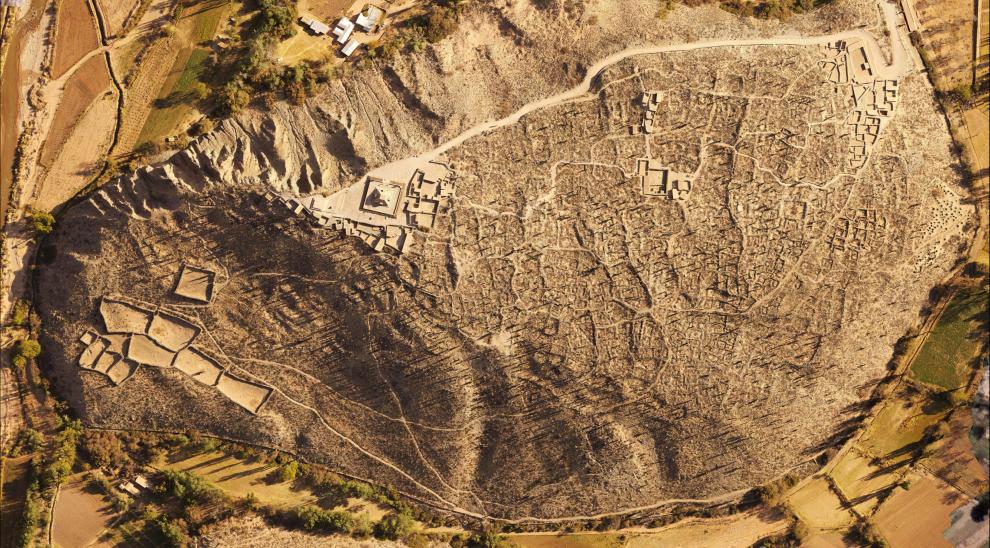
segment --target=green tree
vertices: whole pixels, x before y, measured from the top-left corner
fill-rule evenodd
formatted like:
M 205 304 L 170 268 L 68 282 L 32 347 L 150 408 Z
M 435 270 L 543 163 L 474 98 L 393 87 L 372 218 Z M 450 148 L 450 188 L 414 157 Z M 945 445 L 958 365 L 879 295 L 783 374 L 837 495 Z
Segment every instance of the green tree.
M 374 536 L 381 539 L 396 540 L 404 537 L 410 534 L 414 530 L 415 523 L 411 516 L 405 512 L 400 512 L 387 515 L 380 520 L 374 527 Z
M 22 356 L 27 359 L 33 359 L 38 357 L 41 353 L 41 345 L 37 340 L 29 339 L 19 340 L 16 349 L 16 355 Z
M 281 467 L 279 476 L 282 482 L 287 482 L 295 480 L 298 474 L 299 469 L 299 465 L 297 461 L 293 460 L 286 464 Z
M 49 234 L 54 230 L 55 224 L 55 218 L 50 213 L 39 210 L 31 210 L 29 214 L 30 222 L 35 231 L 40 234 Z

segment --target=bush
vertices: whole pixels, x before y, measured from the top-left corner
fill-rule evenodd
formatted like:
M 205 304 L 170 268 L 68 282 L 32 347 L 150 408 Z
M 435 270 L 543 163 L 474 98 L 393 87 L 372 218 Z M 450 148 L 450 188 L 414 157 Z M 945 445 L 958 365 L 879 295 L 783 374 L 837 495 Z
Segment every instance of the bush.
M 55 224 L 55 219 L 50 213 L 38 210 L 31 210 L 29 216 L 33 229 L 39 234 L 49 234 L 54 230 Z
M 131 459 L 125 451 L 118 436 L 109 432 L 89 430 L 83 433 L 80 443 L 80 448 L 84 457 L 92 464 L 99 467 L 110 467 L 119 468 L 129 463 Z
M 374 527 L 373 533 L 375 537 L 380 539 L 395 540 L 408 536 L 414 529 L 415 523 L 410 515 L 405 512 L 400 512 L 387 515 L 380 520 Z
M 294 481 L 298 475 L 299 467 L 299 463 L 293 460 L 284 465 L 280 468 L 279 477 L 282 482 Z
M 234 81 L 228 83 L 220 89 L 216 99 L 218 107 L 223 113 L 231 115 L 238 113 L 246 107 L 250 101 L 250 96 L 246 89 L 244 84 L 238 81 Z
M 30 308 L 26 300 L 18 300 L 14 305 L 12 316 L 12 323 L 17 326 L 25 325 L 29 316 Z
M 178 548 L 184 546 L 188 543 L 189 539 L 180 520 L 173 521 L 163 516 L 156 521 L 158 530 L 165 539 L 169 546 Z
M 27 359 L 33 359 L 38 357 L 41 353 L 41 345 L 37 340 L 25 339 L 18 342 L 16 349 L 16 355 L 22 356 Z
M 439 7 L 434 7 L 422 22 L 424 27 L 423 31 L 425 39 L 432 44 L 440 41 L 454 33 L 458 27 L 457 12 L 452 9 Z

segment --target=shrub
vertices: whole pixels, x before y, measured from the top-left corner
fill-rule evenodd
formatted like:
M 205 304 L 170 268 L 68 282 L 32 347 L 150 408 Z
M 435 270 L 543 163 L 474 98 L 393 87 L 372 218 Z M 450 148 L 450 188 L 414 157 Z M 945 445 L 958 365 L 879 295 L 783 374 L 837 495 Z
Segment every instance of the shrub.
M 25 325 L 29 316 L 30 308 L 26 300 L 18 300 L 14 305 L 12 316 L 12 323 L 17 326 Z
M 299 463 L 293 460 L 284 465 L 280 468 L 279 477 L 282 482 L 287 482 L 295 480 L 298 474 L 299 468 Z
M 423 20 L 424 32 L 424 36 L 427 41 L 431 43 L 435 43 L 440 41 L 454 33 L 457 29 L 458 25 L 457 14 L 453 9 L 439 7 L 435 7 Z
M 29 216 L 33 229 L 39 234 L 49 234 L 54 230 L 55 224 L 55 219 L 50 213 L 38 210 L 31 210 Z
M 36 340 L 26 339 L 18 342 L 16 349 L 16 355 L 20 355 L 27 359 L 33 359 L 38 357 L 41 353 L 41 348 L 40 343 Z
M 178 548 L 186 545 L 189 540 L 187 535 L 179 520 L 173 521 L 163 516 L 156 521 L 158 530 L 165 539 L 169 546 Z
M 213 131 L 215 126 L 213 120 L 209 118 L 203 118 L 195 123 L 190 129 L 190 133 L 194 136 L 200 136 L 209 133 Z
M 415 523 L 410 515 L 404 512 L 390 514 L 382 518 L 374 527 L 373 533 L 375 537 L 381 539 L 396 540 L 408 536 L 414 529 Z

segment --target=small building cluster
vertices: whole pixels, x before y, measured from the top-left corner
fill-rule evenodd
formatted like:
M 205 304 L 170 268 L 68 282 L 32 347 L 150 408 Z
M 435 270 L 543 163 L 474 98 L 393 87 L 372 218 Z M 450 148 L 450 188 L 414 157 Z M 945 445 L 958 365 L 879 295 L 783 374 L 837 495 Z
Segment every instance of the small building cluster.
M 850 142 L 848 150 L 847 164 L 849 169 L 859 169 L 865 164 L 886 122 L 893 114 L 899 98 L 899 81 L 877 79 L 864 44 L 860 40 L 849 43 L 838 41 L 827 46 L 825 51 L 832 56 L 820 63 L 826 71 L 830 82 L 837 86 L 849 86 L 854 108 L 847 122 L 850 129 Z
M 79 340 L 85 347 L 77 361 L 82 369 L 104 374 L 116 387 L 133 376 L 140 366 L 172 368 L 207 386 L 214 387 L 234 402 L 252 413 L 257 413 L 271 395 L 272 388 L 239 378 L 231 374 L 214 359 L 192 344 L 201 332 L 200 327 L 174 314 L 148 308 L 116 298 L 103 297 L 99 306 L 99 312 L 104 324 L 104 335 L 86 331 Z
M 346 57 L 351 55 L 361 43 L 353 35 L 357 29 L 369 33 L 374 31 L 384 17 L 384 11 L 379 7 L 369 4 L 356 16 L 354 22 L 348 17 L 341 18 L 332 29 L 328 25 L 313 18 L 305 16 L 299 18 L 300 24 L 313 34 L 319 36 L 331 34 L 334 36 L 334 41 L 341 45 L 341 53 Z
M 692 189 L 692 182 L 691 175 L 675 172 L 664 166 L 656 159 L 641 158 L 637 160 L 636 177 L 640 183 L 643 194 L 647 196 L 659 196 L 681 201 L 686 198 Z
M 643 109 L 643 115 L 639 124 L 630 127 L 630 135 L 649 134 L 653 133 L 654 127 L 654 119 L 659 108 L 660 96 L 660 92 L 644 92 L 641 97 L 640 102 Z
M 342 230 L 346 235 L 359 237 L 376 252 L 388 248 L 399 253 L 407 252 L 412 245 L 412 230 L 430 230 L 435 224 L 437 216 L 446 211 L 454 194 L 454 175 L 447 167 L 436 163 L 429 163 L 421 169 L 415 169 L 408 182 L 402 183 L 369 176 L 366 180 L 329 196 L 311 196 L 303 199 L 287 198 L 270 193 L 266 194 L 266 200 L 280 204 L 296 215 L 305 215 L 317 226 Z

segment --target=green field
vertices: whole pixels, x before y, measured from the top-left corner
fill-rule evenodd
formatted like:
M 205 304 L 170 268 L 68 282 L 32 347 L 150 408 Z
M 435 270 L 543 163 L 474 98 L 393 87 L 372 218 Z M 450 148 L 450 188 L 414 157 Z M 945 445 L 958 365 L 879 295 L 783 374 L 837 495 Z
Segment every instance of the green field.
M 929 336 L 911 367 L 912 374 L 916 380 L 946 389 L 956 389 L 965 385 L 971 372 L 970 362 L 977 352 L 984 339 L 988 297 L 986 292 L 977 287 L 967 287 L 959 290 L 952 299 Z
M 200 4 L 183 13 L 183 18 L 190 17 L 192 23 L 190 39 L 195 45 L 212 39 L 222 19 L 227 14 L 232 3 L 228 0 L 217 0 Z
M 162 103 L 154 106 L 145 123 L 138 139 L 138 143 L 158 140 L 172 133 L 181 121 L 193 108 L 192 91 L 203 75 L 205 63 L 210 57 L 210 51 L 196 48 L 180 51 L 158 98 Z

